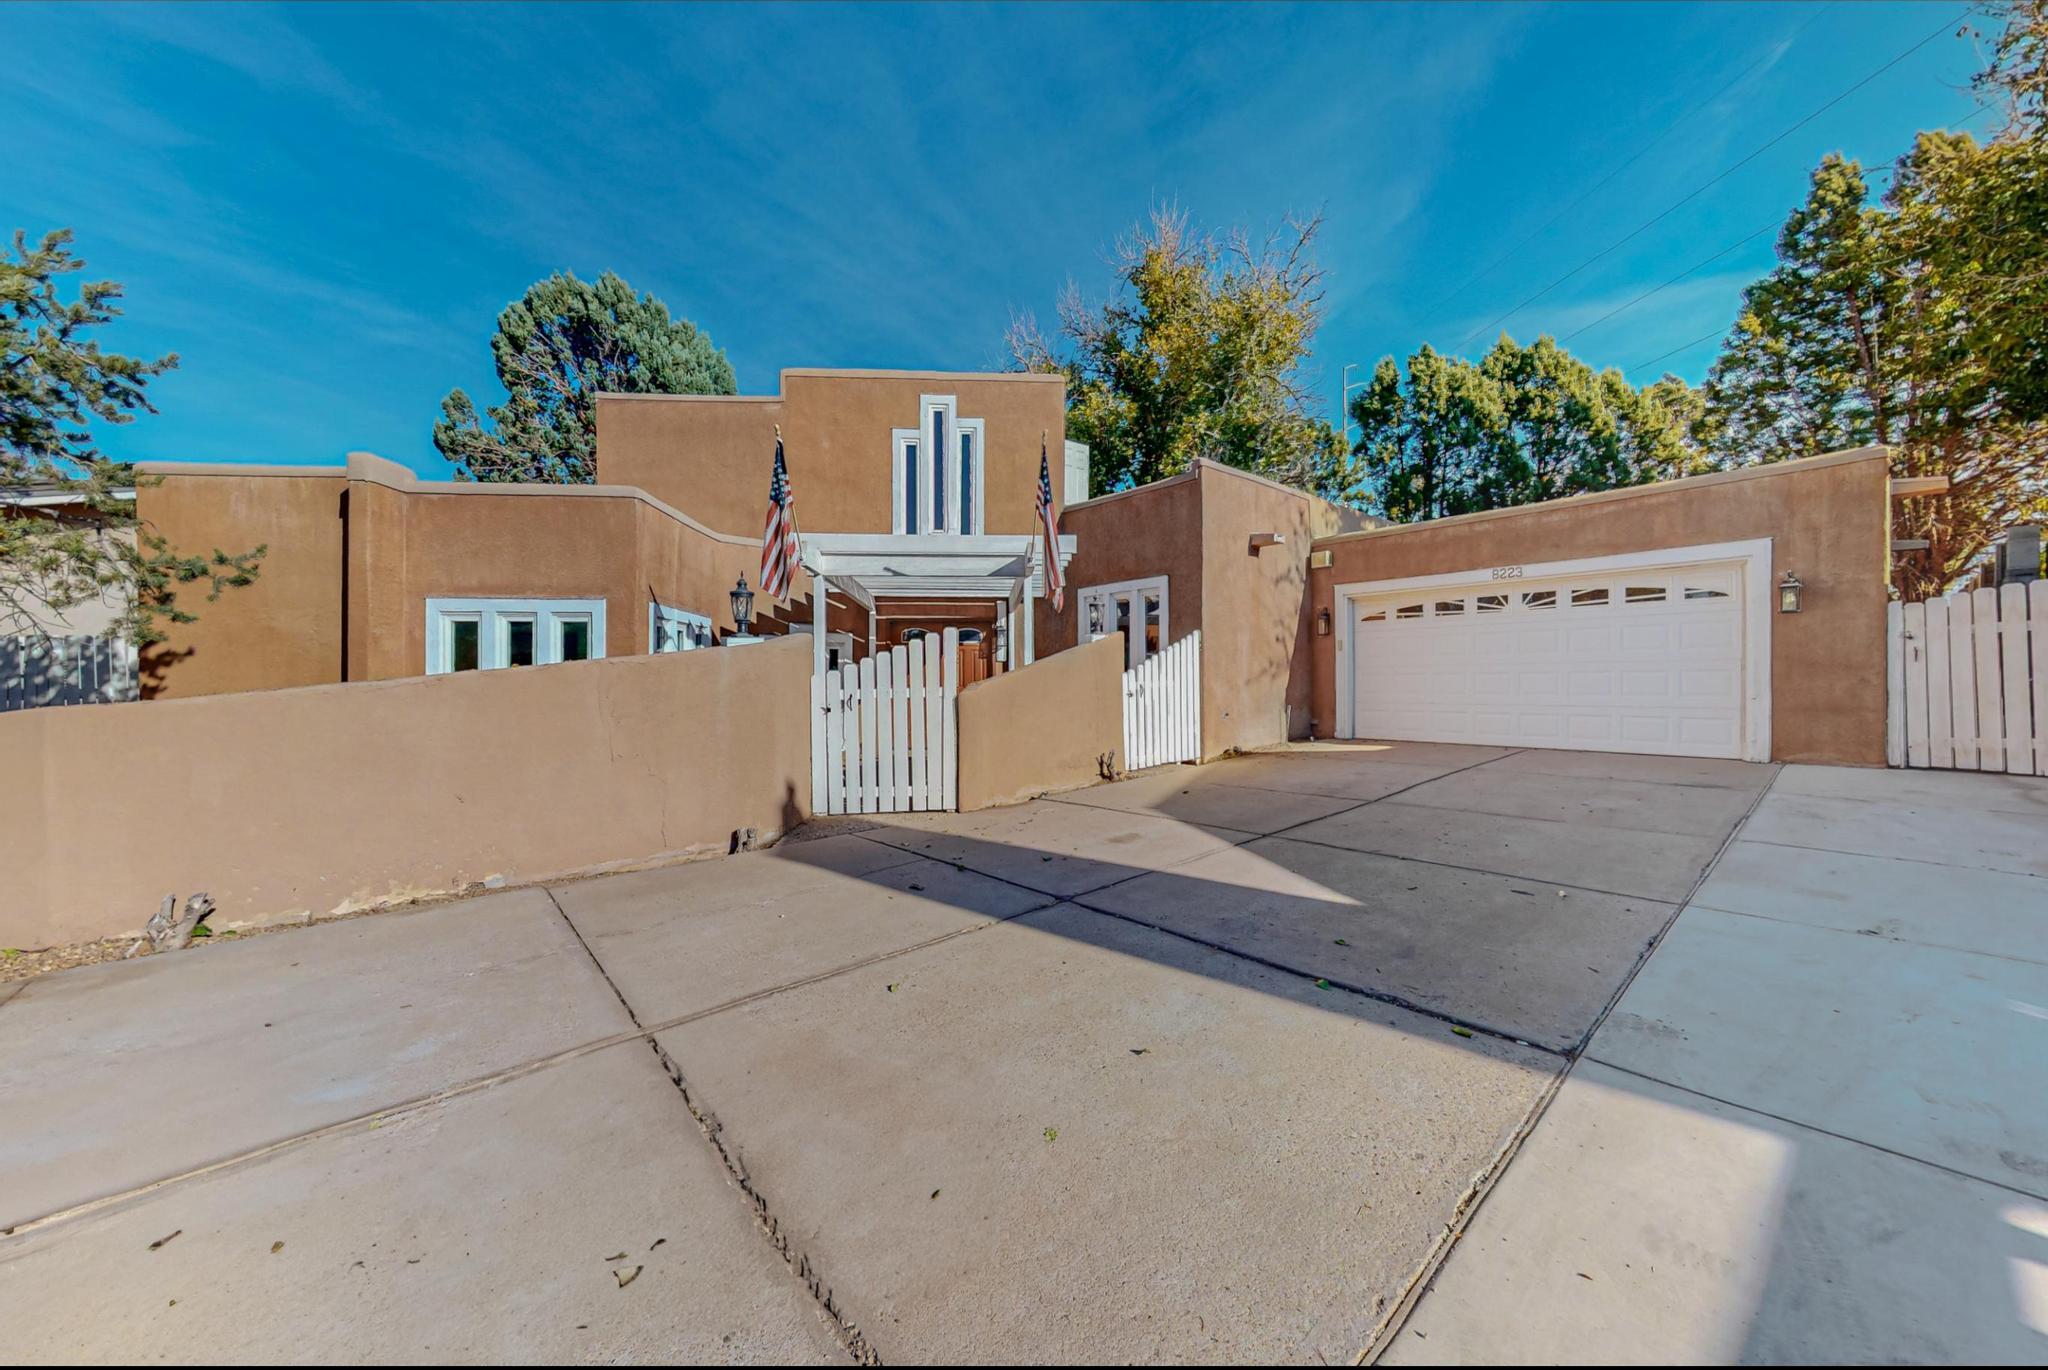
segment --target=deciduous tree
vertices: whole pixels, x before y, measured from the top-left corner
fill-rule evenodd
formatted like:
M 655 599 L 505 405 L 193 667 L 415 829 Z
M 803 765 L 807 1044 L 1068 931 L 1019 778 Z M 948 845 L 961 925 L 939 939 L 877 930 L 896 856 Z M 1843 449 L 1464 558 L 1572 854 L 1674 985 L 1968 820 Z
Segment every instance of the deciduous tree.
M 1071 282 L 1059 302 L 1059 341 L 1045 335 L 1029 316 L 1014 320 L 1005 341 L 1019 369 L 1063 372 L 1068 380 L 1068 435 L 1090 446 L 1092 493 L 1172 476 L 1203 456 L 1341 499 L 1353 494 L 1349 460 L 1327 421 L 1310 413 L 1316 401 L 1302 372 L 1321 316 L 1323 272 L 1311 253 L 1320 220 L 1292 221 L 1261 239 L 1240 228 L 1219 236 L 1195 231 L 1185 213 L 1164 207 L 1116 247 L 1116 292 L 1105 304 L 1089 305 Z

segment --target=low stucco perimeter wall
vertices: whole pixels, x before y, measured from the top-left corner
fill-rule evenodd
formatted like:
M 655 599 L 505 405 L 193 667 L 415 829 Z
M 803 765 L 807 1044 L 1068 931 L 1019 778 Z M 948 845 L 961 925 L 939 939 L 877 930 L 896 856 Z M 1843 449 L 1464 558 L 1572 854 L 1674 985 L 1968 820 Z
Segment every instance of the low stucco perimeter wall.
M 1036 795 L 1083 786 L 1101 779 L 1104 768 L 1119 769 L 1123 760 L 1122 675 L 1124 656 L 1124 636 L 1116 632 L 1091 643 L 1043 658 L 1022 669 L 978 682 L 964 689 L 958 697 L 958 807 L 962 812 L 1025 800 Z
M 218 927 L 277 921 L 459 891 L 482 881 L 522 882 L 727 848 L 735 829 L 753 827 L 764 841 L 808 816 L 810 644 L 797 638 L 739 647 L 509 670 L 128 704 L 33 710 L 0 716 L 0 830 L 0 947 L 42 947 L 138 931 L 166 894 L 211 893 Z

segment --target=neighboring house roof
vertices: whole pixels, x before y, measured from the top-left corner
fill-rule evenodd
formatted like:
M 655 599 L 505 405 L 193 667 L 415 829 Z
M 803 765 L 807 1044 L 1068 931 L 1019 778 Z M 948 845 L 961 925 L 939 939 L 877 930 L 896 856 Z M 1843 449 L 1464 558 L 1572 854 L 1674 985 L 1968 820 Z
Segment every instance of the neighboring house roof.
M 35 483 L 24 486 L 0 489 L 0 505 L 33 508 L 59 507 L 84 503 L 75 488 L 53 483 Z M 134 500 L 135 486 L 113 487 L 109 493 L 117 500 Z

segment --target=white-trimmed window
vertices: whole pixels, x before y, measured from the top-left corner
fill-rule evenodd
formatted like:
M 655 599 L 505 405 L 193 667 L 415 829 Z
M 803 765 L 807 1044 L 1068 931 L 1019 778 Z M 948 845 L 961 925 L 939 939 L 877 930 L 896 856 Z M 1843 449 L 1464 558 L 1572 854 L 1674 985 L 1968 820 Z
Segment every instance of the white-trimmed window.
M 426 607 L 426 653 L 428 674 L 602 658 L 605 654 L 605 601 L 601 599 L 486 599 L 430 597 Z
M 919 427 L 892 429 L 892 530 L 899 534 L 945 533 L 978 534 L 984 530 L 985 425 L 983 419 L 959 417 L 956 396 L 922 395 Z
M 713 645 L 713 625 L 708 617 L 655 602 L 649 602 L 649 651 L 656 654 L 690 650 Z
M 1134 668 L 1169 643 L 1168 577 L 1161 577 L 1083 588 L 1078 593 L 1083 641 L 1094 641 L 1113 632 L 1125 633 L 1128 665 Z

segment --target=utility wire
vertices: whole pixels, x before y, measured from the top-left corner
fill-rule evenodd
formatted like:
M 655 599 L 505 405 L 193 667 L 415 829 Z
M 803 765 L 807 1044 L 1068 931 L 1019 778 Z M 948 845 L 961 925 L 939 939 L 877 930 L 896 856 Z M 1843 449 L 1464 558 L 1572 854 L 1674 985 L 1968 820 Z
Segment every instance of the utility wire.
M 1561 341 L 1566 342 L 1631 308 L 1765 233 L 1779 226 L 1775 222 L 1759 229 L 1657 286 L 1565 336 Z M 1625 368 L 1624 375 L 1639 371 L 1718 336 L 1720 330 L 1692 341 L 1648 361 Z M 1993 105 L 1988 100 L 1966 115 L 1946 126 L 1944 131 L 1955 132 L 1974 122 Z M 1865 178 L 1896 177 L 1896 165 L 1864 171 Z M 1878 265 L 1879 270 L 1907 259 L 1903 256 Z
M 1581 193 L 1536 229 L 1510 246 L 1483 267 L 1467 276 L 1459 285 L 1430 305 L 1425 314 L 1432 315 L 1463 294 L 1471 285 L 1487 276 L 1553 227 L 1592 196 L 1646 156 L 1676 129 L 1696 118 L 1773 57 L 1773 51 L 1767 50 L 1735 76 L 1662 130 L 1634 154 Z M 1799 26 L 1776 52 L 1781 56 L 1829 7 L 1823 3 Z
M 1974 8 L 1966 9 L 1866 76 L 1607 247 L 1594 254 L 1488 323 L 1474 329 L 1456 345 L 1461 350 L 1475 338 L 1497 326 L 1657 224 L 1900 63 L 1972 13 Z

